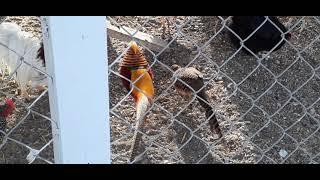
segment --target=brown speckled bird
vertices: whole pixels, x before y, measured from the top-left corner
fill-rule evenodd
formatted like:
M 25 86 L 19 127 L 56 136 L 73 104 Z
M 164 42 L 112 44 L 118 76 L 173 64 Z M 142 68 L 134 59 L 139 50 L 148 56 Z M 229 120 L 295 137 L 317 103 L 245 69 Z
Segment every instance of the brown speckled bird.
M 208 103 L 208 96 L 206 92 L 205 93 L 205 88 L 201 89 L 204 85 L 203 74 L 196 69 L 192 67 L 184 68 L 182 68 L 178 65 L 174 64 L 171 68 L 174 70 L 177 75 L 177 78 L 181 80 L 187 84 L 196 92 L 200 90 L 197 94 L 197 98 L 201 106 L 205 109 L 206 113 L 206 118 L 210 120 L 209 121 L 210 129 L 213 133 L 218 135 L 218 139 L 222 137 L 221 128 L 220 130 L 219 124 L 211 106 Z M 174 85 L 177 92 L 183 96 L 189 97 L 192 96 L 193 92 L 190 88 L 181 82 L 182 81 L 177 80 Z

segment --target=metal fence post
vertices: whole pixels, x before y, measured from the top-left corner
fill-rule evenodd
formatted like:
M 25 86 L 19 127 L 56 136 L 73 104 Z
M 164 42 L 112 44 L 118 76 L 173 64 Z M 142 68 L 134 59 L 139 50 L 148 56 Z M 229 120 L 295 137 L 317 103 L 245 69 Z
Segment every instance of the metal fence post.
M 48 82 L 50 102 L 51 115 L 58 125 L 52 124 L 54 143 L 54 149 L 55 163 L 78 163 L 82 164 L 93 163 L 110 163 L 110 144 L 109 109 L 108 78 L 106 42 L 106 20 L 104 16 L 47 16 L 42 18 L 43 37 L 47 71 L 53 78 Z

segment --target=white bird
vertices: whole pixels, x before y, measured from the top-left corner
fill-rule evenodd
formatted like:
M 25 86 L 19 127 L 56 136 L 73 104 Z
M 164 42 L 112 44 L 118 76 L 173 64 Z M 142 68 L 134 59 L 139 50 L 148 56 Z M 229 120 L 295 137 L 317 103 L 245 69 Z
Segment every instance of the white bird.
M 41 88 L 47 84 L 47 79 L 45 75 L 35 69 L 35 67 L 45 73 L 45 62 L 44 58 L 43 45 L 39 39 L 34 37 L 31 33 L 23 31 L 21 29 L 17 24 L 8 22 L 4 22 L 0 24 L 0 55 L 1 67 L 2 73 L 6 67 L 8 68 L 10 73 L 13 72 L 17 69 L 17 70 L 14 74 L 16 80 L 21 90 L 21 95 L 26 98 L 30 98 L 27 92 L 27 88 L 30 83 L 32 88 Z

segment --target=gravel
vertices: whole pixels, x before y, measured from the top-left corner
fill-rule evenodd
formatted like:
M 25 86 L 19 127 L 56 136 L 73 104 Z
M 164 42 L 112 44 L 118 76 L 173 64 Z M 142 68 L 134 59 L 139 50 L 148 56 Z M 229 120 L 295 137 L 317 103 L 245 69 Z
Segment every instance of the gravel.
M 308 163 L 311 159 L 318 160 L 317 153 L 320 146 L 320 140 L 315 133 L 319 127 L 319 93 L 318 82 L 319 77 L 314 75 L 320 65 L 319 52 L 319 40 L 320 24 L 312 17 L 306 17 L 299 22 L 302 17 L 279 17 L 281 21 L 290 26 L 293 37 L 291 41 L 278 51 L 271 54 L 269 58 L 259 61 L 254 57 L 248 56 L 234 48 L 229 41 L 226 28 L 221 25 L 221 18 L 215 17 L 191 17 L 177 16 L 177 24 L 184 26 L 179 30 L 171 23 L 171 35 L 163 35 L 159 17 L 148 17 L 144 16 L 134 17 L 116 17 L 111 17 L 120 25 L 135 28 L 159 38 L 172 42 L 163 52 L 152 52 L 157 56 L 157 60 L 152 67 L 155 77 L 156 96 L 153 107 L 147 117 L 147 123 L 143 130 L 147 135 L 145 139 L 147 145 L 142 158 L 138 163 L 284 163 Z M 112 156 L 113 163 L 128 163 L 128 157 L 131 144 L 132 131 L 131 127 L 135 122 L 135 110 L 133 100 L 122 86 L 119 78 L 116 74 L 121 53 L 125 51 L 128 43 L 109 37 L 108 42 L 109 64 L 115 63 L 108 67 L 115 72 L 110 73 L 111 121 L 111 135 L 113 143 Z M 203 72 L 207 83 L 206 90 L 209 95 L 211 104 L 215 109 L 224 135 L 221 140 L 215 140 L 210 132 L 204 115 L 204 111 L 196 100 L 180 97 L 171 86 L 173 73 L 170 69 L 171 64 L 177 64 L 181 66 L 193 66 Z M 144 52 L 150 63 L 156 61 L 148 49 L 143 48 Z M 230 18 L 225 17 L 226 24 L 230 24 Z M 306 111 L 313 113 L 312 118 Z M 197 51 L 200 46 L 201 54 Z
M 143 140 L 145 146 L 142 150 L 142 155 L 138 163 L 159 163 L 164 164 L 185 163 L 303 163 L 320 162 L 319 119 L 320 115 L 319 88 L 320 43 L 319 39 L 320 23 L 312 17 L 306 17 L 300 22 L 301 17 L 280 17 L 281 21 L 292 27 L 293 39 L 278 51 L 271 54 L 269 58 L 259 61 L 254 57 L 248 56 L 234 48 L 229 41 L 226 28 L 221 25 L 221 18 L 193 16 L 193 17 L 178 16 L 176 24 L 184 26 L 178 30 L 171 22 L 170 26 L 171 34 L 163 35 L 160 17 L 134 16 L 111 16 L 118 24 L 134 28 L 172 43 L 159 54 L 143 48 L 145 55 L 152 66 L 155 76 L 154 82 L 156 90 L 156 94 L 153 107 L 147 115 L 147 124 L 140 130 L 145 133 Z M 110 113 L 112 164 L 128 163 L 129 153 L 135 120 L 135 108 L 133 99 L 126 92 L 117 73 L 122 55 L 127 47 L 128 42 L 123 42 L 108 36 L 108 53 L 110 100 Z M 205 88 L 209 96 L 210 103 L 215 109 L 224 137 L 217 141 L 210 132 L 208 124 L 205 118 L 204 110 L 194 98 L 183 98 L 172 88 L 173 78 L 173 73 L 169 66 L 173 64 L 195 67 L 203 73 L 207 84 Z M 9 125 L 7 132 L 12 128 L 16 127 L 9 137 L 33 148 L 38 149 L 42 147 L 52 138 L 50 122 L 34 113 L 27 114 L 27 110 L 22 103 L 17 103 L 17 111 L 8 119 Z M 8 139 L 0 149 L 0 163 L 28 163 L 26 158 L 30 151 L 24 146 Z M 9 16 L 6 21 L 16 22 L 24 30 L 32 33 L 37 37 L 41 38 L 41 30 L 38 17 L 20 16 Z M 2 91 L 13 95 L 26 104 L 33 103 L 22 100 L 18 93 L 17 86 L 13 80 L 7 81 L 1 79 L 1 85 Z M 50 113 L 47 93 L 31 109 L 49 117 Z M 46 163 L 42 158 L 53 161 L 53 147 L 51 143 L 39 154 L 41 158 L 37 158 L 33 163 L 38 164 Z M 33 92 L 35 99 L 41 92 Z M 25 115 L 27 117 L 22 123 L 18 124 Z M 231 23 L 229 17 L 225 24 Z M 0 142 L 4 139 L 0 134 Z M 197 51 L 201 47 L 201 54 Z

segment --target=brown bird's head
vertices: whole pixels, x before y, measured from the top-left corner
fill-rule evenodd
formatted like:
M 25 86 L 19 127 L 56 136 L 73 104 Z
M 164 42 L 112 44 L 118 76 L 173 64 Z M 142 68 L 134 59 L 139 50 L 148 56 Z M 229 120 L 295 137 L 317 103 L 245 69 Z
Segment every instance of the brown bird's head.
M 174 63 L 171 67 L 173 71 L 176 71 L 181 68 L 179 65 L 175 64 Z

